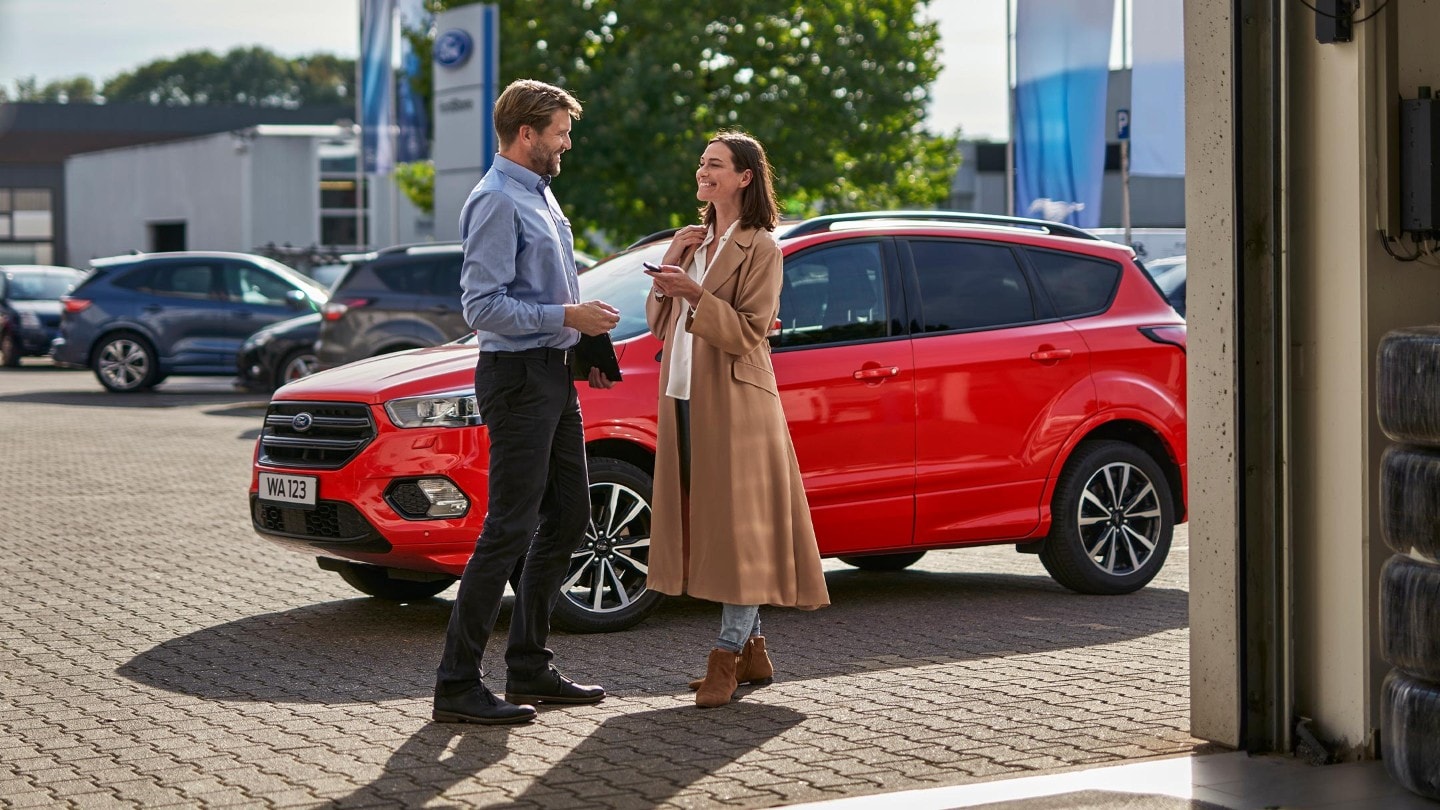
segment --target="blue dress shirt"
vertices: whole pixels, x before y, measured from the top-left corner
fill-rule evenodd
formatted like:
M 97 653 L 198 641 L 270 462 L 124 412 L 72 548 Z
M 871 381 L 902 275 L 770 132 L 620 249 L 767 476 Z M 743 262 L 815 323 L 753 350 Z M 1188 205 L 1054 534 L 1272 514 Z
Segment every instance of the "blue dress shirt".
M 550 179 L 498 154 L 491 168 L 472 191 L 463 206 L 459 223 L 464 255 L 461 279 L 461 301 L 466 322 L 477 331 L 480 351 L 518 351 L 540 347 L 569 348 L 581 337 L 577 330 L 563 326 L 564 305 L 580 302 L 572 230 L 549 187 Z

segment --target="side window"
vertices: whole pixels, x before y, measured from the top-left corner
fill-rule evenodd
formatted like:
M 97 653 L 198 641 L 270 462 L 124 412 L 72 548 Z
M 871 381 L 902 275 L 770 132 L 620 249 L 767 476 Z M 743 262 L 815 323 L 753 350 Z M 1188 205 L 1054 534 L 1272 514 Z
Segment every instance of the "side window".
M 842 342 L 885 337 L 888 333 L 880 242 L 860 242 L 819 248 L 789 257 L 785 262 L 779 313 L 782 332 L 772 340 L 776 347 Z
M 149 290 L 154 267 L 148 266 L 142 266 L 131 270 L 117 272 L 117 278 L 111 283 L 115 286 L 133 290 Z
M 1012 250 L 1008 246 L 947 240 L 916 240 L 909 243 L 917 276 L 924 331 L 929 332 L 992 328 L 1027 323 L 1035 319 L 1034 301 L 1029 285 Z
M 437 261 L 431 280 L 430 294 L 439 297 L 449 297 L 458 300 L 460 293 L 460 280 L 463 258 L 462 254 L 457 253 L 453 258 L 447 258 Z
M 1069 254 L 1036 250 L 1029 250 L 1029 257 L 1059 316 L 1069 318 L 1100 313 L 1107 307 L 1118 285 L 1121 268 L 1112 262 Z
M 387 289 L 398 293 L 417 294 L 426 294 L 430 291 L 435 267 L 433 261 L 423 260 L 408 259 L 375 266 L 373 271 Z
M 289 293 L 296 288 L 266 270 L 245 264 L 234 263 L 226 265 L 226 287 L 229 300 L 240 303 L 280 307 L 286 306 Z
M 176 264 L 161 265 L 154 267 L 144 285 L 138 288 L 158 295 L 190 299 L 208 299 L 219 298 L 223 293 L 216 283 L 215 275 L 216 267 L 210 264 Z

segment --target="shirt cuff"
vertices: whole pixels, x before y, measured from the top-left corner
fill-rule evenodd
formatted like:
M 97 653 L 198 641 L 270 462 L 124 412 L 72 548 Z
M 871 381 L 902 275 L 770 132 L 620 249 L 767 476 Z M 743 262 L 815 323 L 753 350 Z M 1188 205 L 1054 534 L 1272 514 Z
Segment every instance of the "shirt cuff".
M 542 332 L 549 334 L 559 334 L 564 326 L 564 305 L 542 305 Z

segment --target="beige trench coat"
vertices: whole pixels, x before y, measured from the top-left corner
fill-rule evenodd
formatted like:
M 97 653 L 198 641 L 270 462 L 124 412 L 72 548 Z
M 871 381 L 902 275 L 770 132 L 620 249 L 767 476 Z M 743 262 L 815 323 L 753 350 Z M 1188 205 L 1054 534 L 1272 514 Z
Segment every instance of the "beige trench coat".
M 659 436 L 654 483 L 648 586 L 664 594 L 686 594 L 720 603 L 815 608 L 829 603 L 814 531 L 796 457 L 778 395 L 767 338 L 778 311 L 783 269 L 779 246 L 770 231 L 737 227 L 704 278 L 702 300 L 686 321 L 693 340 L 691 394 L 691 486 L 688 499 L 681 488 L 674 400 L 664 394 L 668 383 L 670 337 L 682 299 L 647 297 L 647 317 L 651 331 L 666 344 L 661 357 L 658 420 Z M 687 499 L 690 520 L 681 521 Z

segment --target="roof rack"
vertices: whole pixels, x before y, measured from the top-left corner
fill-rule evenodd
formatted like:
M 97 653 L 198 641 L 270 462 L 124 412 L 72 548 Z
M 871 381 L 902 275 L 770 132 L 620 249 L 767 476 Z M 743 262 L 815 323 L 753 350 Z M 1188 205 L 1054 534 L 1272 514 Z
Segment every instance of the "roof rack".
M 623 248 L 622 251 L 626 251 L 671 237 L 678 232 L 679 228 L 669 228 L 651 233 L 636 240 Z
M 1045 220 L 990 214 L 937 210 L 900 210 L 876 212 L 859 212 L 825 215 L 806 220 L 790 228 L 781 235 L 788 238 L 830 230 L 833 225 L 841 223 L 880 220 L 919 220 L 941 222 L 1012 226 L 1035 229 L 1056 235 L 1093 240 L 1100 240 L 1097 236 L 1075 226 Z

